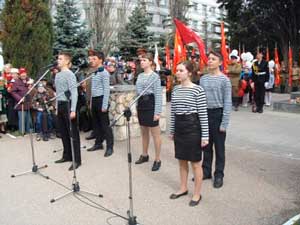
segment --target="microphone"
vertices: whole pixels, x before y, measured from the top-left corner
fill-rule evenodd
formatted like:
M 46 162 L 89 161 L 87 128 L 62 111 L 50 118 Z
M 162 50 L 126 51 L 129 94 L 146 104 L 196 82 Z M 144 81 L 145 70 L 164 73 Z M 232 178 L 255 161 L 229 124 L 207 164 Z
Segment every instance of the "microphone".
M 50 64 L 42 68 L 45 69 L 46 69 L 57 66 L 57 62 L 54 62 Z

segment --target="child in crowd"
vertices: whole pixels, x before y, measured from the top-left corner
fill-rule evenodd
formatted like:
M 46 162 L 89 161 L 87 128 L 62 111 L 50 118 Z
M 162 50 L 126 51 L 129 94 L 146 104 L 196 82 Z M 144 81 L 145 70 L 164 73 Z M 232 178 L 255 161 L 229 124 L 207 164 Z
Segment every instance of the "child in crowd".
M 53 127 L 52 122 L 51 111 L 54 110 L 54 107 L 50 105 L 47 105 L 47 100 L 48 102 L 51 97 L 50 95 L 47 91 L 42 82 L 40 82 L 37 86 L 37 91 L 32 100 L 33 104 L 32 106 L 35 111 L 36 109 L 36 129 L 37 135 L 35 140 L 40 141 L 42 137 L 43 141 L 48 141 L 51 132 Z

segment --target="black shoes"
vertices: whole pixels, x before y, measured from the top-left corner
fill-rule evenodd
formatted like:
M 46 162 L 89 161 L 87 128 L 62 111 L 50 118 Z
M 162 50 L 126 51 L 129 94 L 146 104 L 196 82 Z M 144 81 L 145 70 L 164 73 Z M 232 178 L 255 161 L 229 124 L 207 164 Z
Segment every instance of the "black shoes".
M 113 153 L 113 148 L 107 148 L 106 153 L 105 151 L 104 157 L 108 157 L 112 155 Z
M 193 207 L 197 205 L 198 205 L 202 198 L 201 194 L 199 198 L 197 201 L 192 200 L 189 202 L 189 206 Z
M 48 141 L 49 139 L 48 140 L 48 135 L 44 135 L 43 137 L 43 141 Z
M 62 158 L 60 159 L 55 161 L 55 163 L 62 163 L 67 162 L 72 160 L 69 160 Z
M 77 169 L 80 165 L 81 167 L 81 163 L 76 163 L 75 161 L 75 169 Z M 73 165 L 72 163 L 68 170 L 70 171 L 74 170 Z
M 146 156 L 140 155 L 140 158 L 134 163 L 137 164 L 141 164 L 145 162 L 148 162 L 149 160 L 149 156 L 148 155 Z
M 179 198 L 188 194 L 188 191 L 185 191 L 185 192 L 178 194 L 171 194 L 169 198 L 171 199 L 175 199 Z
M 152 168 L 152 171 L 158 171 L 160 169 L 161 165 L 161 161 L 154 161 Z
M 96 138 L 94 134 L 92 133 L 84 139 L 89 140 L 91 140 Z
M 104 149 L 102 144 L 98 145 L 95 145 L 87 149 L 87 151 L 95 151 Z
M 214 180 L 213 187 L 216 188 L 221 188 L 223 185 L 223 178 L 221 177 L 216 177 Z

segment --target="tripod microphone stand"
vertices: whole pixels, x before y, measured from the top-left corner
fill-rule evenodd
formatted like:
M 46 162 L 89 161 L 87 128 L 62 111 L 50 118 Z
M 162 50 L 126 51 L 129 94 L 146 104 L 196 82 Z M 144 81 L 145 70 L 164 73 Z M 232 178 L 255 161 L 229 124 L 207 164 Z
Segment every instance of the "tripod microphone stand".
M 73 171 L 73 175 L 72 188 L 69 188 L 64 185 L 60 185 L 62 186 L 69 190 L 69 191 L 61 195 L 50 200 L 51 204 L 69 195 L 70 194 L 76 194 L 81 195 L 80 192 L 102 198 L 103 196 L 102 194 L 98 194 L 83 190 L 80 189 L 79 183 L 77 179 L 76 169 L 75 154 L 74 146 L 73 141 L 73 129 L 77 129 L 77 127 L 72 126 L 72 120 L 70 116 L 71 111 L 70 107 L 71 103 L 71 98 L 70 100 L 71 94 L 71 90 L 75 88 L 76 88 L 87 79 L 84 79 L 84 80 L 69 88 L 66 92 L 58 94 L 57 96 L 51 99 L 48 103 L 51 102 L 56 99 L 60 96 L 65 95 L 67 99 L 67 115 L 69 119 L 69 134 L 71 146 L 72 163 Z
M 140 97 L 144 95 L 149 88 L 158 80 L 156 79 L 155 79 L 138 95 L 120 115 L 111 123 L 111 127 L 115 126 L 117 121 L 123 116 L 126 118 L 126 126 L 127 146 L 127 154 L 129 181 L 129 210 L 127 211 L 128 219 L 128 225 L 138 225 L 137 220 L 135 215 L 134 217 L 133 204 L 133 199 L 132 170 L 132 161 L 131 144 L 130 123 L 130 119 L 132 115 L 131 108 L 138 101 Z
M 33 141 L 33 137 L 32 133 L 33 127 L 32 120 L 30 119 L 30 123 L 29 132 L 30 141 L 32 157 L 32 169 L 28 171 L 23 172 L 16 174 L 12 174 L 11 176 L 12 178 L 30 173 L 38 174 L 39 175 L 47 179 L 49 179 L 49 177 L 44 175 L 39 172 L 40 169 L 43 169 L 48 167 L 49 166 L 45 165 L 39 167 L 36 163 L 35 158 L 35 154 Z M 51 69 L 47 69 L 45 73 L 39 78 L 19 101 L 15 106 L 14 109 L 16 109 L 21 103 L 22 105 L 22 130 L 23 134 L 25 133 L 24 130 L 24 120 L 25 122 L 24 115 L 24 104 L 26 101 L 26 99 L 32 91 L 37 85 L 46 75 L 49 71 Z M 29 106 L 27 112 L 28 114 L 29 119 L 30 117 L 30 108 Z

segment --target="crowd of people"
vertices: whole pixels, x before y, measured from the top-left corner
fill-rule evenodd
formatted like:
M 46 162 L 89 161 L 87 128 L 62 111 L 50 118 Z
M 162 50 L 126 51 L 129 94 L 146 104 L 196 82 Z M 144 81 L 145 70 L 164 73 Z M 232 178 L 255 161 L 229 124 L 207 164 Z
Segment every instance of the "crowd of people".
M 271 106 L 271 95 L 274 85 L 274 70 L 277 69 L 273 60 L 268 62 L 264 60 L 264 50 L 258 50 L 255 60 L 250 52 L 241 54 L 241 60 L 236 49 L 229 54 L 230 63 L 225 71 L 221 72 L 223 61 L 221 53 L 211 51 L 208 55 L 207 67 L 200 72 L 195 57 L 176 65 L 176 72 L 173 77 L 168 69 L 156 71 L 153 56 L 144 49 L 140 49 L 137 53 L 137 60 L 128 62 L 112 57 L 106 58 L 103 52 L 94 50 L 88 51 L 89 67 L 82 73 L 75 74 L 72 70 L 72 55 L 67 52 L 60 52 L 57 61 L 57 67 L 51 68 L 51 77 L 36 83 L 29 77 L 25 68 L 13 68 L 11 64 L 6 64 L 0 78 L 0 130 L 3 134 L 8 130 L 16 134 L 25 134 L 32 131 L 36 132 L 36 141 L 45 141 L 57 137 L 61 138 L 63 146 L 63 155 L 54 163 L 62 163 L 72 161 L 72 147 L 74 151 L 75 164 L 70 165 L 69 170 L 77 169 L 81 164 L 80 138 L 79 131 L 92 131 L 86 140 L 96 139 L 94 145 L 86 150 L 89 152 L 103 149 L 106 141 L 104 157 L 110 157 L 114 152 L 114 134 L 110 126 L 109 109 L 110 85 L 135 84 L 137 95 L 142 94 L 137 103 L 137 113 L 141 130 L 142 146 L 142 153 L 134 163 L 138 165 L 149 161 L 149 143 L 151 134 L 154 144 L 155 154 L 151 171 L 158 171 L 162 165 L 160 155 L 162 143 L 159 122 L 162 111 L 162 86 L 166 86 L 167 93 L 166 100 L 171 101 L 170 128 L 170 139 L 174 141 L 175 157 L 179 161 L 180 181 L 179 190 L 169 196 L 171 200 L 187 195 L 188 162 L 190 161 L 194 175 L 194 185 L 193 196 L 188 205 L 193 206 L 198 205 L 201 199 L 201 184 L 204 179 L 214 179 L 213 188 L 221 188 L 223 183 L 225 164 L 225 149 L 226 131 L 228 127 L 232 108 L 237 111 L 240 104 L 246 108 L 248 103 L 252 104 L 252 112 L 262 113 L 264 105 Z M 214 171 L 212 163 L 216 157 Z M 90 79 L 82 80 L 89 75 Z M 29 90 L 33 90 L 29 94 L 25 97 Z

